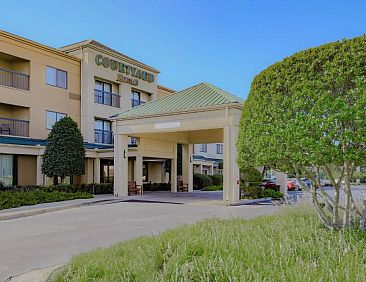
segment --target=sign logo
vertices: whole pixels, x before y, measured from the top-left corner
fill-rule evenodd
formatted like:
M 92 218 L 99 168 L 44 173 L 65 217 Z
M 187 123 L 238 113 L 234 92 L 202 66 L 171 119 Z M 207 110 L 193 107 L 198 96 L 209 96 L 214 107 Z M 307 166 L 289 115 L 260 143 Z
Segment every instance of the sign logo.
M 102 66 L 105 68 L 110 68 L 119 72 L 117 79 L 117 81 L 134 85 L 138 85 L 138 80 L 136 79 L 140 79 L 151 83 L 155 81 L 155 78 L 153 74 L 147 72 L 125 64 L 109 58 L 104 56 L 100 54 L 98 54 L 95 58 L 95 62 L 98 66 Z M 123 74 L 134 77 L 135 78 L 130 78 L 123 75 Z

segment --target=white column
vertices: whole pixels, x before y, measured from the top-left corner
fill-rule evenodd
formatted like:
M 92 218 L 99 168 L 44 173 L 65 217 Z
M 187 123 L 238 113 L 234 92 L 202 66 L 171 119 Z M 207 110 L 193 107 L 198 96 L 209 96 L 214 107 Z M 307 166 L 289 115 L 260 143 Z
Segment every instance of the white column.
M 115 135 L 114 142 L 114 196 L 124 197 L 128 196 L 128 135 Z
M 210 170 L 211 170 L 211 174 L 209 175 L 213 175 L 214 173 L 214 167 L 212 163 Z
M 202 174 L 203 172 L 203 165 L 201 164 L 199 164 L 199 173 Z
M 100 158 L 95 158 L 94 161 L 94 176 L 93 183 L 100 183 L 100 168 L 101 170 L 100 163 Z
M 141 156 L 136 156 L 135 164 L 134 169 L 134 180 L 135 180 L 137 185 L 142 185 L 143 171 L 143 157 Z
M 287 195 L 287 174 L 285 173 L 276 171 L 275 173 L 276 179 L 276 184 L 279 185 L 280 185 L 280 192 L 281 192 L 285 195 Z
M 36 164 L 36 185 L 39 186 L 43 185 L 43 180 L 42 182 L 43 177 L 41 168 L 43 161 L 43 157 L 41 155 L 37 155 Z
M 182 146 L 183 151 L 182 166 L 182 168 L 183 180 L 184 184 L 188 184 L 188 190 L 189 192 L 193 191 L 193 165 L 192 160 L 193 156 L 193 145 L 191 144 L 186 144 Z
M 238 133 L 238 126 L 224 126 L 224 158 L 223 162 L 224 164 L 223 174 L 224 192 L 224 200 L 228 202 L 235 202 L 240 200 L 240 178 L 239 169 L 236 161 L 237 159 L 237 154 L 236 145 Z
M 177 192 L 177 158 L 173 158 L 175 159 L 171 159 L 171 192 Z

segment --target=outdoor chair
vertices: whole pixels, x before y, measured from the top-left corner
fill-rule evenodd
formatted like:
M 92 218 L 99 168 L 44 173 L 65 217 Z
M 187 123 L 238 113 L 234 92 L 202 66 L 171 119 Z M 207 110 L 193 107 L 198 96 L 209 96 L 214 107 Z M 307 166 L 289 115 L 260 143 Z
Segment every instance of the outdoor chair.
M 130 197 L 131 193 L 138 194 L 142 195 L 142 185 L 138 185 L 137 186 L 136 181 L 128 181 L 128 194 Z
M 177 188 L 178 192 L 188 192 L 188 184 L 184 184 L 183 181 L 178 181 L 177 184 Z

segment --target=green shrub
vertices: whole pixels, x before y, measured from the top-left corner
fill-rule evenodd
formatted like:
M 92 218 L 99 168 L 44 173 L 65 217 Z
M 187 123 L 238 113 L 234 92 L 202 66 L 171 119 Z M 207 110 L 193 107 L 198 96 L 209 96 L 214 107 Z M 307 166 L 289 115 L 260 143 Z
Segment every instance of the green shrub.
M 194 189 L 196 189 L 200 190 L 208 186 L 214 185 L 213 184 L 213 182 L 211 178 L 207 175 L 196 173 L 195 175 L 194 173 L 193 181 Z
M 243 191 L 242 198 L 251 199 L 257 199 L 262 197 L 261 191 L 262 193 L 262 188 L 261 188 L 257 186 L 247 186 L 249 187 L 245 187 L 242 191 Z
M 56 202 L 61 201 L 77 199 L 85 199 L 94 197 L 90 193 L 78 192 L 75 193 L 56 191 L 34 190 L 32 191 L 0 191 L 0 210 L 3 209 L 14 208 L 22 206 L 34 205 L 42 203 Z
M 247 167 L 243 169 L 242 169 L 240 173 L 241 183 L 242 185 L 247 187 L 250 186 L 254 186 L 258 187 L 259 185 L 262 181 L 262 176 L 261 174 L 256 168 L 252 167 Z
M 171 190 L 171 186 L 170 183 L 147 183 L 143 184 L 143 190 L 146 191 L 169 191 Z
M 223 175 L 215 174 L 213 175 L 207 175 L 212 179 L 213 185 L 222 185 L 223 183 Z
M 76 185 L 62 184 L 47 186 L 29 186 L 7 187 L 0 188 L 0 191 L 6 191 L 13 192 L 17 191 L 21 192 L 36 191 L 43 191 L 50 192 L 55 191 L 71 193 L 75 193 L 77 192 L 93 194 L 95 195 L 100 194 L 113 194 L 113 183 L 92 183 L 90 184 L 82 184 Z
M 247 167 L 243 169 L 242 168 L 240 175 L 240 185 L 243 195 L 244 198 L 248 198 L 253 199 L 261 198 L 262 196 L 261 194 L 262 190 L 259 186 L 259 185 L 262 181 L 262 176 L 261 174 L 256 168 L 252 167 Z
M 279 199 L 283 197 L 283 193 L 282 193 L 278 191 L 276 191 L 272 189 L 266 189 L 261 191 L 261 198 L 266 198 L 271 197 L 273 199 Z
M 223 190 L 223 185 L 210 185 L 212 186 L 208 186 L 202 189 L 202 191 L 216 191 Z

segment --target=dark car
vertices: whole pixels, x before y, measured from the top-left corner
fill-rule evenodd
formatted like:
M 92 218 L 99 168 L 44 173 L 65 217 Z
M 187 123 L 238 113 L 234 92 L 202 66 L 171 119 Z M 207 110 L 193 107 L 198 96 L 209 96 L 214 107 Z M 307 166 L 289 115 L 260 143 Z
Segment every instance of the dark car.
M 264 189 L 270 189 L 278 191 L 280 191 L 280 185 L 278 185 L 274 182 L 270 180 L 263 180 L 261 184 L 259 185 Z

